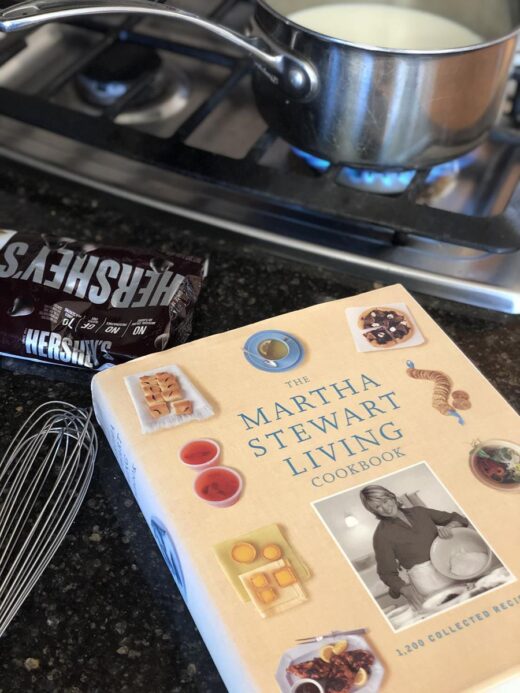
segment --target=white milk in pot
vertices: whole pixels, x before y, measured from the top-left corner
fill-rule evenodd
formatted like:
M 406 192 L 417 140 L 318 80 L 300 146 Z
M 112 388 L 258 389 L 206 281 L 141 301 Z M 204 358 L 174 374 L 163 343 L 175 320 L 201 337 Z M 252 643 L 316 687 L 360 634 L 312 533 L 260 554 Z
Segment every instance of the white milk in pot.
M 354 43 L 391 49 L 426 50 L 450 49 L 482 43 L 482 37 L 464 26 L 450 19 L 425 11 L 381 4 L 338 3 L 311 7 L 293 13 L 287 18 L 299 25 L 325 35 Z

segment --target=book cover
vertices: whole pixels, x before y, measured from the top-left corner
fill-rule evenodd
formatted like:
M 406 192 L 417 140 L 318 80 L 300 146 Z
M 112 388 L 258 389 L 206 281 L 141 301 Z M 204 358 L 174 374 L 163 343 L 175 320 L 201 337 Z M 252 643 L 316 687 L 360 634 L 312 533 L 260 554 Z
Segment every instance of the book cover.
M 230 692 L 334 693 L 420 690 L 475 691 L 518 674 L 520 622 L 519 547 L 520 437 L 518 416 L 403 287 L 394 286 L 294 312 L 135 360 L 95 375 L 92 388 L 96 415 L 174 578 Z

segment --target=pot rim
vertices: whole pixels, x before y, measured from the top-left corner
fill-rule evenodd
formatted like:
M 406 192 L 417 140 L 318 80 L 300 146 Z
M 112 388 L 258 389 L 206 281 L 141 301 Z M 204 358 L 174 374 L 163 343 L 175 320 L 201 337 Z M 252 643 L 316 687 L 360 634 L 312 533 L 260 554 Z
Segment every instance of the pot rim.
M 281 22 L 294 29 L 324 41 L 355 49 L 377 53 L 410 56 L 448 56 L 471 52 L 491 47 L 506 42 L 515 36 L 520 34 L 520 24 L 503 36 L 480 43 L 471 45 L 452 48 L 438 49 L 399 49 L 380 47 L 374 46 L 370 44 L 358 43 L 333 37 L 313 30 L 296 23 L 274 9 L 267 0 L 256 0 L 257 5 L 261 6 L 266 11 L 273 15 Z

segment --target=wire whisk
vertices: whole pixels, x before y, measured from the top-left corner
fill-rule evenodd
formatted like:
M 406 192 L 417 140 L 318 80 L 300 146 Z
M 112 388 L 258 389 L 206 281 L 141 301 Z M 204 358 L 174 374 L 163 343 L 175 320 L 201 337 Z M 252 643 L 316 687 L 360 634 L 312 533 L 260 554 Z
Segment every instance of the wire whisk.
M 25 599 L 51 560 L 70 527 L 85 496 L 92 475 L 98 447 L 97 435 L 92 420 L 92 409 L 84 410 L 62 401 L 51 401 L 41 405 L 28 417 L 11 442 L 0 463 L 0 636 L 3 634 Z

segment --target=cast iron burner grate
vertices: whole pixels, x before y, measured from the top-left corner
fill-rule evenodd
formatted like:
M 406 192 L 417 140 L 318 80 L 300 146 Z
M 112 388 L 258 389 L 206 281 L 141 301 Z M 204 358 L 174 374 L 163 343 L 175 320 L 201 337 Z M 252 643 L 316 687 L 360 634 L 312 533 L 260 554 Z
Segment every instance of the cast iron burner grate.
M 512 95 L 513 111 L 451 179 L 459 180 L 463 198 L 454 206 L 429 197 L 435 171 L 417 171 L 391 196 L 367 191 L 365 185 L 350 185 L 363 179 L 360 172 L 326 164 L 318 171 L 308 167 L 261 122 L 255 108 L 255 136 L 240 156 L 226 154 L 200 139 L 198 133 L 211 130 L 218 135 L 218 127 L 211 126 L 226 102 L 253 114 L 254 101 L 250 86 L 251 64 L 227 46 L 213 40 L 199 41 L 184 31 L 150 31 L 145 19 L 116 17 L 100 20 L 96 17 L 51 25 L 63 33 L 76 32 L 86 46 L 40 85 L 16 84 L 14 64 L 29 52 L 37 31 L 6 35 L 0 42 L 0 149 L 3 154 L 122 195 L 267 240 L 305 252 L 317 252 L 323 258 L 356 253 L 363 259 L 356 269 L 372 268 L 375 278 L 413 279 L 405 258 L 392 260 L 393 272 L 383 267 L 395 248 L 441 248 L 443 255 L 452 256 L 452 249 L 459 249 L 464 259 L 518 255 L 520 248 L 520 138 L 518 132 L 519 91 Z M 175 111 L 175 129 L 158 133 L 128 115 L 161 98 L 165 87 L 160 71 L 163 61 L 173 64 L 181 86 Z M 210 3 L 211 12 L 198 12 L 224 24 L 238 12 L 242 30 L 253 10 L 250 0 L 225 0 L 219 4 Z M 207 73 L 216 75 L 213 85 L 193 101 L 197 78 Z M 124 65 L 125 48 L 146 68 L 138 75 Z M 515 297 L 504 310 L 520 312 L 520 293 L 515 286 Z M 108 60 L 117 67 L 118 79 L 100 69 Z M 456 284 L 462 273 L 460 262 L 447 283 Z M 95 170 L 91 160 L 95 153 L 104 160 Z M 463 295 L 462 299 L 486 305 L 486 300 Z M 109 180 L 107 162 L 119 168 Z M 479 267 L 471 281 L 484 282 Z M 85 109 L 70 99 L 77 98 L 80 91 Z M 433 292 L 443 296 L 444 279 Z M 196 75 L 184 74 L 184 66 L 189 64 Z M 120 75 L 131 77 L 122 88 Z M 104 88 L 113 89 L 105 101 Z

